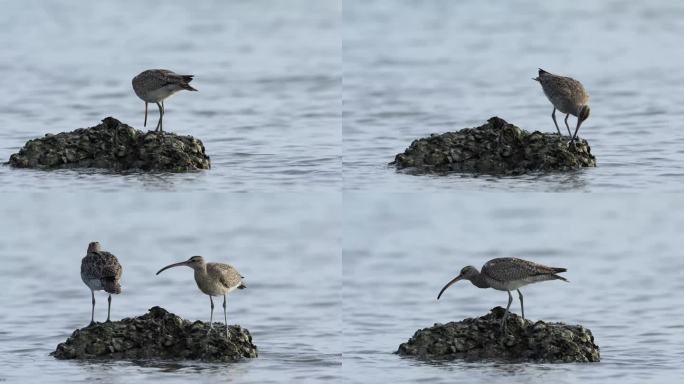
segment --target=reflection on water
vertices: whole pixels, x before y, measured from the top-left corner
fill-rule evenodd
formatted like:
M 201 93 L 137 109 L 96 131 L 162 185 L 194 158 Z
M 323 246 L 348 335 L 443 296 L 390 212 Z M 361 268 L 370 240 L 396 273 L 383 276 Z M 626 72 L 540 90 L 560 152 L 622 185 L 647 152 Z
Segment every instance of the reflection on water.
M 343 233 L 344 341 L 343 370 L 350 382 L 488 382 L 560 382 L 564 383 L 597 382 L 606 377 L 625 383 L 676 381 L 684 372 L 679 362 L 684 354 L 681 318 L 684 312 L 677 294 L 684 286 L 680 273 L 684 265 L 680 252 L 684 245 L 679 234 L 684 219 L 670 213 L 684 207 L 684 200 L 676 197 L 653 199 L 649 196 L 596 196 L 541 194 L 504 194 L 460 193 L 456 195 L 432 194 L 427 198 L 417 198 L 416 194 L 398 195 L 347 192 L 345 196 L 345 215 Z M 514 256 L 569 269 L 564 275 L 571 283 L 549 282 L 523 287 L 527 318 L 581 324 L 591 329 L 601 350 L 602 363 L 573 365 L 427 362 L 397 356 L 392 353 L 418 329 L 487 313 L 494 306 L 507 304 L 505 292 L 477 288 L 468 283 L 451 286 L 449 296 L 436 301 L 439 289 L 466 265 L 482 266 L 489 258 Z
M 75 382 L 107 381 L 112 382 L 164 381 L 182 383 L 196 379 L 198 371 L 208 380 L 262 383 L 338 379 L 341 361 L 339 305 L 340 295 L 340 202 L 338 193 L 302 197 L 295 195 L 234 195 L 228 199 L 222 194 L 182 194 L 145 193 L 140 195 L 114 194 L 39 196 L 6 195 L 0 205 L 0 232 L 6 235 L 0 243 L 0 281 L 11 289 L 0 294 L 0 359 L 7 368 L 0 373 L 0 380 L 17 381 L 63 382 L 66 376 Z M 104 248 L 117 256 L 123 267 L 122 294 L 112 297 L 112 319 L 144 314 L 151 306 L 159 305 L 184 318 L 209 321 L 208 298 L 198 290 L 189 268 L 179 269 L 160 280 L 154 273 L 165 265 L 199 254 L 208 260 L 229 263 L 244 275 L 248 289 L 235 292 L 228 297 L 228 322 L 249 329 L 259 350 L 259 358 L 234 364 L 208 364 L 192 362 L 131 361 L 123 362 L 78 362 L 57 360 L 47 355 L 75 329 L 87 325 L 90 318 L 90 293 L 80 278 L 80 261 L 91 240 L 99 240 Z M 97 292 L 95 312 L 96 320 L 104 321 L 107 311 L 106 293 Z
M 174 190 L 247 191 L 283 188 L 290 190 L 334 190 L 340 186 L 340 105 L 341 67 L 339 49 L 340 3 L 335 0 L 318 1 L 296 0 L 285 3 L 265 0 L 245 2 L 208 1 L 192 5 L 176 0 L 153 5 L 130 0 L 104 4 L 27 2 L 4 2 L 0 19 L 1 70 L 4 75 L 4 85 L 0 91 L 1 158 L 5 160 L 28 140 L 45 134 L 93 126 L 109 115 L 142 130 L 144 104 L 133 93 L 130 80 L 143 69 L 160 67 L 195 75 L 194 85 L 200 92 L 175 95 L 165 103 L 165 129 L 181 134 L 190 134 L 202 140 L 212 161 L 212 170 L 196 174 L 169 174 L 161 176 L 162 183 L 151 183 L 147 175 L 136 173 L 118 174 L 73 170 L 54 173 L 36 172 L 0 167 L 4 190 L 19 191 L 26 187 L 62 190 Z M 152 108 L 151 125 L 153 129 L 157 116 Z
M 437 189 L 551 191 L 681 190 L 684 171 L 684 130 L 680 129 L 684 110 L 684 93 L 679 85 L 684 81 L 684 55 L 679 47 L 684 27 L 684 4 L 663 0 L 641 3 L 620 0 L 608 2 L 577 1 L 573 2 L 495 2 L 439 0 L 417 4 L 411 1 L 376 0 L 372 1 L 349 0 L 344 2 L 344 101 L 343 120 L 344 188 L 412 191 Z M 479 177 L 411 177 L 386 165 L 415 139 L 434 133 L 479 126 L 492 116 L 498 116 L 525 129 L 556 132 L 551 116 L 552 107 L 531 77 L 536 76 L 538 67 L 581 80 L 590 94 L 591 116 L 582 126 L 580 135 L 588 140 L 599 167 L 578 172 L 570 179 L 561 174 L 499 178 Z

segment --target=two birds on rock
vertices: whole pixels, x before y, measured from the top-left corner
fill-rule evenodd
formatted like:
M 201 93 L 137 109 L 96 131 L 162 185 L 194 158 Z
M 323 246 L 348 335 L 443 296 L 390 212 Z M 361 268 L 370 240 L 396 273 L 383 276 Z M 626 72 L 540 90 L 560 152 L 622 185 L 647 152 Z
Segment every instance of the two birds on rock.
M 193 269 L 196 283 L 199 289 L 210 297 L 211 312 L 210 319 L 210 331 L 213 325 L 213 313 L 214 307 L 213 296 L 223 296 L 224 319 L 226 326 L 226 332 L 228 332 L 226 301 L 226 295 L 236 289 L 242 289 L 246 288 L 241 276 L 235 268 L 230 265 L 221 263 L 207 263 L 202 256 L 193 256 L 188 260 L 168 265 L 158 271 L 157 275 L 167 269 L 180 266 L 186 266 Z M 115 255 L 101 249 L 99 242 L 91 242 L 88 247 L 86 256 L 82 259 L 81 268 L 81 276 L 84 283 L 90 288 L 92 298 L 91 325 L 94 324 L 95 291 L 103 290 L 108 293 L 108 311 L 107 322 L 110 322 L 111 302 L 111 295 L 121 293 L 121 287 L 120 282 L 122 274 L 122 267 Z

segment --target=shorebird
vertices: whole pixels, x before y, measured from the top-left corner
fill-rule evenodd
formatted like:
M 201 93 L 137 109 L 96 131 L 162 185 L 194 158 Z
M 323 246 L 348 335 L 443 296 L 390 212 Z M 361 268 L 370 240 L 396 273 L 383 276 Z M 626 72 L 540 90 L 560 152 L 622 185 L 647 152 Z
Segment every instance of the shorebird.
M 523 296 L 519 289 L 521 287 L 533 283 L 549 280 L 557 280 L 569 281 L 564 278 L 556 273 L 566 272 L 566 268 L 559 268 L 549 267 L 524 260 L 516 258 L 495 258 L 485 263 L 480 272 L 474 266 L 466 266 L 460 271 L 459 275 L 446 284 L 439 293 L 437 299 L 439 299 L 445 290 L 455 283 L 463 279 L 468 280 L 474 285 L 479 288 L 491 288 L 502 291 L 507 291 L 509 297 L 508 304 L 501 323 L 502 330 L 505 330 L 506 319 L 513 299 L 511 293 L 512 290 L 517 290 L 521 306 L 522 318 L 525 319 L 524 315 Z
M 145 115 L 144 126 L 146 126 L 148 103 L 154 103 L 158 105 L 160 116 L 155 130 L 162 131 L 162 123 L 164 112 L 164 100 L 181 90 L 198 91 L 188 84 L 193 80 L 193 75 L 181 75 L 165 69 L 150 69 L 142 72 L 132 79 L 132 85 L 137 96 L 145 102 Z
M 224 319 L 226 327 L 226 335 L 228 338 L 228 330 L 226 306 L 226 294 L 236 289 L 243 289 L 247 287 L 242 281 L 243 276 L 240 275 L 237 270 L 228 264 L 218 263 L 206 263 L 202 256 L 193 256 L 186 261 L 171 264 L 159 270 L 156 275 L 169 268 L 180 266 L 188 266 L 194 270 L 194 277 L 199 289 L 210 297 L 211 312 L 210 317 L 210 332 L 213 326 L 213 315 L 214 305 L 212 296 L 223 296 Z
M 571 139 L 571 144 L 574 144 L 579 129 L 584 120 L 588 118 L 590 113 L 590 109 L 588 103 L 589 96 L 580 82 L 572 78 L 555 75 L 545 71 L 540 68 L 537 77 L 532 79 L 541 84 L 544 93 L 554 107 L 552 114 L 552 118 L 557 129 L 559 136 L 562 136 L 555 117 L 556 109 L 565 114 L 565 124 Z M 577 117 L 577 124 L 574 134 L 571 133 L 568 123 L 569 114 Z
M 84 283 L 90 288 L 92 299 L 91 321 L 90 325 L 94 324 L 94 314 L 95 300 L 94 291 L 104 290 L 109 293 L 108 300 L 108 314 L 106 322 L 110 322 L 111 300 L 111 294 L 117 294 L 121 293 L 120 279 L 122 274 L 122 267 L 117 258 L 112 254 L 102 250 L 99 242 L 92 242 L 88 245 L 87 254 L 82 260 L 81 267 L 81 276 Z

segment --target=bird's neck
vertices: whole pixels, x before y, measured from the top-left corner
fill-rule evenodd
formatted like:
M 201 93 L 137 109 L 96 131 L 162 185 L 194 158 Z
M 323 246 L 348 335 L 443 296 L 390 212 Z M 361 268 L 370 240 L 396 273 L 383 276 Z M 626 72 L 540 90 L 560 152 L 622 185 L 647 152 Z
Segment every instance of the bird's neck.
M 477 275 L 470 279 L 471 283 L 477 287 L 480 288 L 489 288 L 490 286 L 486 281 L 481 273 L 478 273 Z
M 197 278 L 205 277 L 207 274 L 207 272 L 206 265 L 202 265 L 194 268 L 194 274 L 197 281 Z

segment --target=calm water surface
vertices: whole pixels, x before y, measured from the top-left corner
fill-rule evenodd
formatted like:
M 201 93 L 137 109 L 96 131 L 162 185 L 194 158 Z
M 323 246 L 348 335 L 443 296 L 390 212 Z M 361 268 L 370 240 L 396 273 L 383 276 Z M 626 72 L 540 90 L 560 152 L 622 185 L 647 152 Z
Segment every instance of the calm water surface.
M 0 204 L 0 232 L 6 235 L 0 243 L 0 280 L 5 288 L 0 298 L 0 382 L 101 382 L 114 383 L 149 382 L 184 383 L 193 381 L 251 383 L 322 382 L 339 380 L 341 366 L 340 313 L 341 281 L 339 199 L 336 194 L 321 194 L 316 198 L 287 195 L 278 198 L 268 195 L 261 198 L 234 196 L 228 201 L 224 195 L 168 194 L 150 193 L 137 198 L 110 194 L 62 196 L 58 198 L 5 196 Z M 88 324 L 90 317 L 90 292 L 80 279 L 80 261 L 90 240 L 99 240 L 105 249 L 115 254 L 123 266 L 123 293 L 112 297 L 112 319 L 118 319 L 143 314 L 152 306 L 159 305 L 187 319 L 209 321 L 209 299 L 197 289 L 190 268 L 178 268 L 159 276 L 154 273 L 164 265 L 200 254 L 209 260 L 230 263 L 246 277 L 247 288 L 228 296 L 228 322 L 249 328 L 260 352 L 257 359 L 231 364 L 206 364 L 191 362 L 138 361 L 134 362 L 81 362 L 56 360 L 48 354 L 74 330 Z M 106 295 L 100 291 L 96 296 L 96 320 L 105 321 L 107 312 Z
M 344 45 L 344 103 L 343 120 L 344 188 L 407 191 L 441 189 L 551 191 L 600 191 L 645 190 L 680 191 L 684 189 L 684 53 L 681 47 L 681 37 L 684 33 L 684 3 L 664 0 L 637 2 L 623 0 L 555 2 L 527 1 L 457 1 L 345 0 L 343 29 Z M 397 172 L 386 165 L 415 139 L 431 134 L 481 125 L 491 116 L 498 116 L 525 129 L 556 132 L 551 117 L 552 107 L 534 80 L 538 67 L 581 80 L 590 94 L 591 116 L 581 128 L 580 135 L 588 140 L 599 166 L 572 174 L 499 178 L 483 177 L 418 177 Z
M 344 331 L 343 374 L 347 382 L 436 383 L 593 383 L 603 380 L 622 383 L 679 382 L 684 375 L 684 305 L 680 293 L 684 288 L 681 276 L 684 264 L 681 254 L 684 244 L 681 234 L 684 218 L 670 213 L 684 209 L 684 199 L 663 197 L 656 201 L 649 197 L 625 196 L 619 199 L 609 196 L 527 194 L 523 197 L 514 195 L 467 193 L 457 197 L 435 194 L 426 199 L 410 195 L 347 193 L 345 197 L 343 272 L 343 311 Z M 568 284 L 558 281 L 536 284 L 523 288 L 527 318 L 583 325 L 591 329 L 601 350 L 601 362 L 593 364 L 512 364 L 451 362 L 431 363 L 397 356 L 392 353 L 418 329 L 485 314 L 494 306 L 507 304 L 505 292 L 477 288 L 466 282 L 453 285 L 438 302 L 435 298 L 440 289 L 466 265 L 482 266 L 489 258 L 517 256 L 553 266 L 566 267 Z M 517 297 L 512 309 L 519 313 Z
M 196 75 L 193 84 L 200 92 L 181 92 L 166 102 L 164 129 L 181 134 L 189 134 L 202 139 L 213 164 L 210 171 L 187 174 L 111 174 L 99 171 L 71 171 L 37 172 L 0 167 L 2 190 L 21 190 L 25 187 L 62 190 L 172 190 L 185 191 L 334 190 L 340 187 L 341 147 L 340 115 L 341 111 L 340 5 L 338 0 L 308 1 L 206 1 L 189 3 L 185 1 L 143 2 L 129 0 L 105 3 L 0 0 L 0 69 L 3 79 L 0 95 L 0 160 L 5 161 L 28 140 L 46 134 L 93 126 L 109 115 L 140 129 L 154 129 L 158 114 L 155 105 L 149 117 L 152 125 L 143 128 L 144 104 L 133 92 L 130 79 L 146 68 L 166 68 Z

